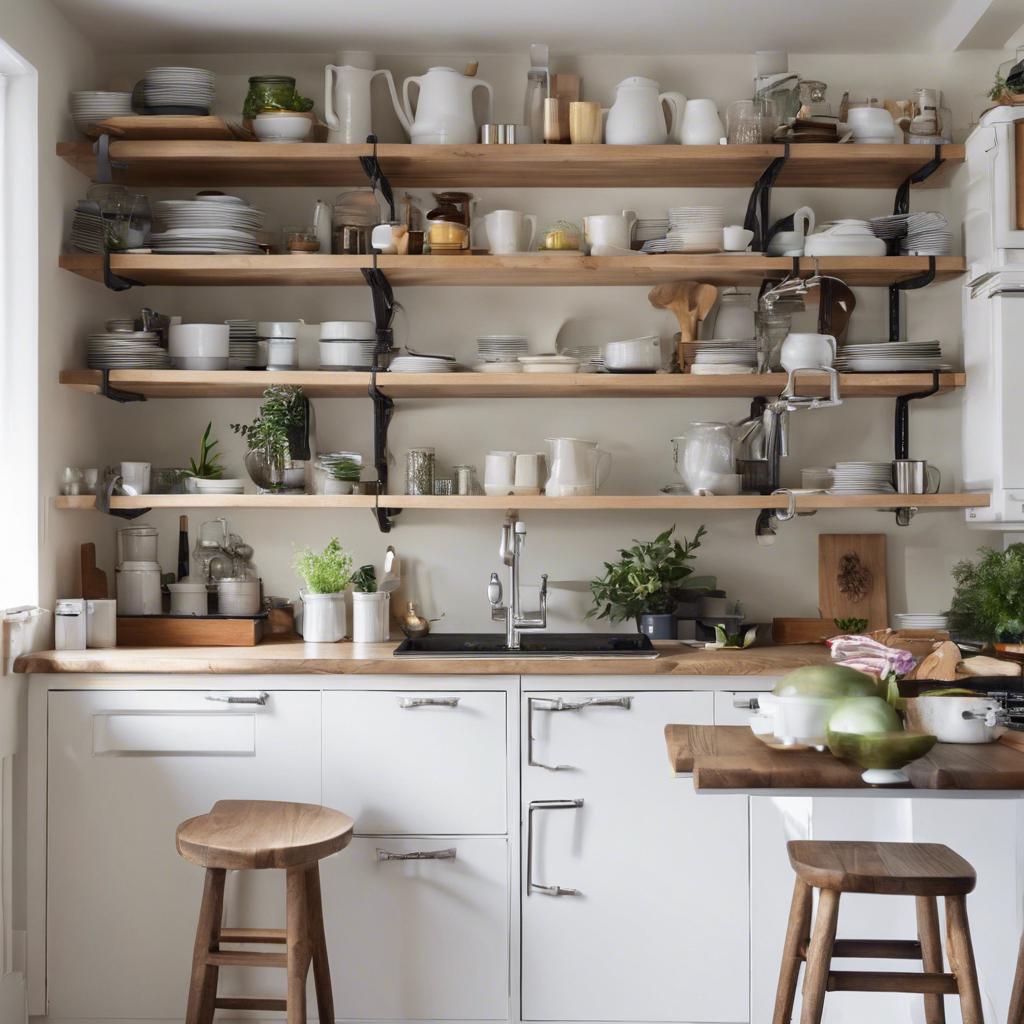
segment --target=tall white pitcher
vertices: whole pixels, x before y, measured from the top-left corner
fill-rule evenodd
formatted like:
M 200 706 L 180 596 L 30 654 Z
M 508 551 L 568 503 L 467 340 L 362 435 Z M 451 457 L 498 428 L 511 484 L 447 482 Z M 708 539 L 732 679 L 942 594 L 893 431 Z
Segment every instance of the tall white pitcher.
M 342 64 L 325 66 L 325 120 L 328 126 L 328 141 L 332 143 L 364 143 L 372 130 L 371 95 L 371 82 L 378 75 L 383 76 L 388 82 L 391 95 L 395 97 L 395 87 L 390 71 L 386 69 L 372 70 L 373 59 L 371 54 L 341 52 Z

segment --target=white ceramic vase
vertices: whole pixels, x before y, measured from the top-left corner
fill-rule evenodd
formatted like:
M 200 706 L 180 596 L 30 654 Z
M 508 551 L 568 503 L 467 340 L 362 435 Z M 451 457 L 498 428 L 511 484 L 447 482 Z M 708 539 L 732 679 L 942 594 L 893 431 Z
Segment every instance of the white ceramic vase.
M 380 591 L 371 593 L 353 592 L 353 642 L 358 643 L 383 643 L 389 639 L 389 617 L 390 593 Z
M 329 594 L 315 594 L 301 591 L 301 618 L 297 627 L 304 640 L 311 643 L 329 643 L 341 641 L 345 637 L 347 623 L 344 592 Z

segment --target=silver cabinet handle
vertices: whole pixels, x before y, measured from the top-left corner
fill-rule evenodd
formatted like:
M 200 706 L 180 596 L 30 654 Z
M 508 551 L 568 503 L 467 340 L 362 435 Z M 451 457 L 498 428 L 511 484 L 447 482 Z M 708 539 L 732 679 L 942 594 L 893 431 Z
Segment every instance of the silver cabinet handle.
M 266 706 L 269 699 L 269 693 L 262 691 L 256 693 L 212 693 L 204 695 L 206 700 L 231 704 Z
M 565 701 L 560 698 L 527 698 L 528 717 L 527 715 L 528 738 L 527 763 L 529 767 L 538 767 L 551 771 L 567 770 L 573 766 L 565 764 L 549 764 L 538 762 L 533 758 L 533 746 L 534 740 L 532 723 L 534 710 L 549 712 L 578 711 L 588 707 L 615 707 L 627 710 L 631 709 L 632 696 L 620 697 L 593 697 L 578 701 Z
M 398 704 L 401 709 L 411 709 L 430 706 L 455 708 L 459 705 L 460 697 L 405 697 L 398 700 Z
M 533 881 L 533 820 L 535 811 L 552 810 L 565 810 L 581 808 L 584 803 L 583 798 L 558 800 L 541 800 L 529 802 L 528 809 L 526 896 L 536 892 L 555 897 L 580 895 L 579 890 L 555 885 L 548 885 Z
M 428 851 L 416 851 L 405 853 L 398 853 L 378 848 L 376 852 L 378 862 L 399 861 L 434 860 L 455 860 L 457 853 L 457 848 L 450 848 Z
M 756 711 L 759 710 L 759 700 L 756 695 L 748 696 L 744 696 L 734 695 L 732 704 L 735 709 Z

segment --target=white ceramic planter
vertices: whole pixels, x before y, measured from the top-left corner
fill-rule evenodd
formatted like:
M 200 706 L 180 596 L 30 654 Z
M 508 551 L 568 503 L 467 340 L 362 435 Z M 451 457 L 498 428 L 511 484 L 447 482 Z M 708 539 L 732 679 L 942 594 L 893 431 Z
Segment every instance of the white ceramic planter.
M 371 593 L 353 592 L 353 641 L 357 643 L 383 643 L 389 638 L 389 616 L 390 592 L 377 592 Z
M 332 594 L 314 594 L 301 591 L 302 614 L 298 629 L 306 642 L 317 643 L 328 643 L 341 641 L 345 637 L 347 623 L 344 592 Z

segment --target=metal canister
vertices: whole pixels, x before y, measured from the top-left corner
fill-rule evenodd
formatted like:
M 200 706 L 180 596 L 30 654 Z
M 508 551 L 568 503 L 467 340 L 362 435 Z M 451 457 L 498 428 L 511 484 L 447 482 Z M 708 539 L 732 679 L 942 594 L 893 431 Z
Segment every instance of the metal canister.
M 406 495 L 433 495 L 435 462 L 435 449 L 431 447 L 409 448 L 406 458 Z

